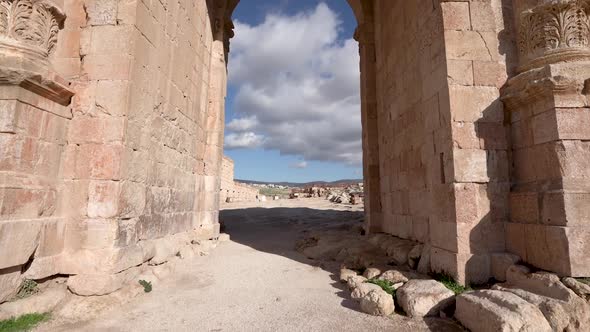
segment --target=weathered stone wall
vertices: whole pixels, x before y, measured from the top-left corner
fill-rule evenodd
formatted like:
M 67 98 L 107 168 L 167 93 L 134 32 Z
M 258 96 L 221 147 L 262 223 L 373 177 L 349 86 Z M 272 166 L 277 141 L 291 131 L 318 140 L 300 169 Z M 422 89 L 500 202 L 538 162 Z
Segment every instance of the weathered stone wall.
M 385 232 L 431 245 L 431 269 L 449 274 L 461 282 L 482 282 L 490 276 L 493 254 L 508 251 L 519 254 L 529 264 L 565 275 L 590 276 L 588 211 L 589 195 L 588 63 L 590 56 L 590 9 L 583 0 L 485 0 L 453 1 L 349 0 L 359 23 L 356 35 L 360 45 L 364 172 L 368 232 Z M 221 174 L 228 43 L 232 34 L 231 13 L 239 1 L 187 0 L 173 1 L 83 0 L 61 1 L 0 0 L 12 6 L 0 6 L 0 10 L 14 10 L 12 4 L 27 2 L 51 16 L 51 29 L 40 28 L 27 14 L 18 16 L 35 35 L 23 34 L 23 30 L 4 25 L 0 31 L 0 247 L 0 261 L 0 303 L 13 295 L 23 278 L 40 279 L 58 274 L 110 275 L 151 260 L 169 240 L 217 237 L 221 182 L 228 183 L 229 176 Z
M 233 202 L 242 201 L 254 201 L 259 198 L 259 190 L 245 184 L 239 183 L 234 181 L 234 161 L 225 155 L 222 160 L 221 175 L 220 197 L 219 199 L 221 203 L 227 202 L 228 198 Z
M 449 274 L 463 282 L 485 282 L 490 276 L 491 253 L 504 251 L 504 224 L 508 219 L 507 197 L 509 189 L 508 141 L 499 89 L 508 77 L 507 58 L 512 54 L 510 21 L 505 25 L 505 16 L 510 16 L 510 7 L 503 7 L 502 1 L 445 1 L 440 3 L 392 1 L 374 1 L 377 95 L 381 205 L 383 210 L 380 230 L 400 237 L 431 244 L 431 269 Z M 402 20 L 388 19 L 399 14 Z
M 587 1 L 556 1 L 514 0 L 518 31 L 518 75 L 510 79 L 503 92 L 504 100 L 510 115 L 512 143 L 512 185 L 510 199 L 511 217 L 506 230 L 506 242 L 508 250 L 519 255 L 532 265 L 564 275 L 580 277 L 590 275 L 590 170 L 590 129 L 588 125 L 590 120 L 588 90 L 590 47 L 589 43 L 590 27 L 587 22 L 590 12 Z
M 508 195 L 510 187 L 508 153 L 508 132 L 505 123 L 503 105 L 500 99 L 500 89 L 515 66 L 511 7 L 507 1 L 497 0 L 480 1 L 449 1 L 441 3 L 444 27 L 449 99 L 448 110 L 452 136 L 452 157 L 444 163 L 453 164 L 452 168 L 445 168 L 445 178 L 451 185 L 447 194 L 454 200 L 454 208 L 445 222 L 431 229 L 433 245 L 441 250 L 433 251 L 433 263 L 455 261 L 458 270 L 449 271 L 463 281 L 481 283 L 486 282 L 491 275 L 491 254 L 503 252 L 505 248 L 505 235 L 504 226 L 508 219 Z
M 226 82 L 223 37 L 211 24 L 213 16 L 205 1 L 77 1 L 57 2 L 56 13 L 64 12 L 67 17 L 50 60 L 40 71 L 44 80 L 36 85 L 51 84 L 47 92 L 29 83 L 15 82 L 15 86 L 1 88 L 0 145 L 0 173 L 0 251 L 11 254 L 0 257 L 0 302 L 13 295 L 23 277 L 38 279 L 58 274 L 112 274 L 148 261 L 158 253 L 159 242 L 174 234 L 186 234 L 185 238 L 210 238 L 219 233 L 218 216 L 219 169 L 222 155 L 223 115 Z M 66 82 L 46 69 L 52 68 L 68 80 L 73 91 L 68 94 Z M 1 63 L 26 74 L 31 68 L 16 68 L 4 59 Z

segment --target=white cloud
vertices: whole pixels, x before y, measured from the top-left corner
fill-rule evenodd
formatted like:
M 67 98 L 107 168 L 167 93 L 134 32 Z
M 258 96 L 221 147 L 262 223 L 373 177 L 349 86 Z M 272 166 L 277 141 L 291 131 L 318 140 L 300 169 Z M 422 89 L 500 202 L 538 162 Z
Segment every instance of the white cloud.
M 229 123 L 227 124 L 226 128 L 231 131 L 240 132 L 242 132 L 250 130 L 254 128 L 258 123 L 257 119 L 254 117 L 247 117 L 243 118 L 240 118 L 234 119 Z
M 251 132 L 245 132 L 241 133 L 230 133 L 225 136 L 225 147 L 229 149 L 248 148 L 256 148 L 261 146 L 264 141 L 264 137 L 255 133 Z
M 341 23 L 337 14 L 321 2 L 314 10 L 292 16 L 273 14 L 267 16 L 264 22 L 257 26 L 252 26 L 239 22 L 235 23 L 236 36 L 232 41 L 229 66 L 230 83 L 238 89 L 233 106 L 237 117 L 227 125 L 226 148 L 241 148 L 260 147 L 279 150 L 282 154 L 295 155 L 307 160 L 336 161 L 357 165 L 362 162 L 360 104 L 360 83 L 358 45 L 353 39 L 342 40 L 338 38 Z M 234 144 L 238 141 L 244 141 L 246 132 L 257 144 Z
M 290 165 L 290 168 L 300 169 L 304 169 L 308 167 L 308 163 L 305 161 L 300 161 L 302 162 L 297 162 Z

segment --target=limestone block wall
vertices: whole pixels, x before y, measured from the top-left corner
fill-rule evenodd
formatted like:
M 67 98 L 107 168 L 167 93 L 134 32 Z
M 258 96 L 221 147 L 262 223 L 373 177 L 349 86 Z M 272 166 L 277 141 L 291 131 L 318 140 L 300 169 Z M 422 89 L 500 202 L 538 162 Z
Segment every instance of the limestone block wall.
M 223 100 L 214 100 L 218 108 L 211 108 L 211 65 L 214 40 L 209 13 L 205 1 L 136 2 L 120 1 L 71 1 L 66 8 L 72 15 L 72 24 L 69 39 L 64 41 L 64 48 L 78 46 L 79 61 L 66 51 L 56 62 L 65 75 L 69 74 L 77 90 L 72 110 L 74 114 L 68 136 L 67 160 L 71 168 L 63 175 L 76 194 L 87 199 L 80 199 L 71 220 L 67 239 L 69 258 L 60 272 L 70 274 L 95 272 L 115 273 L 148 260 L 150 254 L 141 242 L 202 228 L 215 230 L 217 206 L 215 202 L 218 166 L 213 155 L 205 162 L 207 148 L 221 156 L 221 146 L 218 139 L 214 149 L 209 146 L 209 129 L 213 128 L 212 122 L 221 119 Z M 98 267 L 96 262 L 106 255 L 114 258 L 108 263 Z
M 234 161 L 225 155 L 223 158 L 221 170 L 221 183 L 219 197 L 220 203 L 225 203 L 229 197 L 233 201 L 255 201 L 259 196 L 259 190 L 245 184 L 239 183 L 234 181 Z
M 505 224 L 508 220 L 508 195 L 510 188 L 508 127 L 506 123 L 500 90 L 515 67 L 514 32 L 512 26 L 512 10 L 510 2 L 498 0 L 480 1 L 449 1 L 441 3 L 443 16 L 449 92 L 449 108 L 452 139 L 452 170 L 445 170 L 445 176 L 452 184 L 450 189 L 454 202 L 454 209 L 450 223 L 438 224 L 438 228 L 431 230 L 434 247 L 444 249 L 432 254 L 443 261 L 452 259 L 457 262 L 457 271 L 451 271 L 462 280 L 477 283 L 486 282 L 491 275 L 491 254 L 505 252 Z M 456 231 L 456 237 L 449 235 Z
M 40 35 L 50 34 L 33 46 L 41 49 L 15 56 L 14 48 L 38 40 L 22 38 L 9 27 L 0 30 L 14 40 L 6 53 L 6 37 L 0 44 L 0 68 L 3 85 L 0 91 L 0 251 L 4 253 L 0 259 L 0 303 L 14 294 L 23 278 L 39 279 L 58 274 L 112 274 L 146 262 L 158 251 L 158 243 L 175 234 L 187 234 L 186 238 L 210 238 L 218 235 L 219 175 L 222 155 L 223 117 L 226 77 L 223 31 L 212 26 L 215 15 L 206 1 L 123 1 L 74 0 L 34 2 L 51 12 L 59 29 L 41 29 Z M 30 0 L 7 1 L 13 5 Z
M 449 164 L 451 148 L 450 127 L 445 121 L 448 117 L 448 108 L 440 107 L 449 101 L 446 86 L 446 71 L 440 7 L 433 7 L 431 3 L 418 1 L 375 1 L 375 26 L 377 96 L 381 202 L 383 213 L 382 231 L 404 238 L 412 239 L 426 243 L 430 242 L 430 221 L 434 226 L 445 221 L 432 219 L 449 214 L 452 208 L 452 201 L 446 201 L 448 194 L 437 197 L 438 193 L 449 187 L 440 165 Z M 393 15 L 408 19 L 390 20 Z
M 463 282 L 485 282 L 490 276 L 491 253 L 504 251 L 504 224 L 508 219 L 509 170 L 507 128 L 504 124 L 503 104 L 500 100 L 500 89 L 508 77 L 512 52 L 510 47 L 511 27 L 504 22 L 511 10 L 500 1 L 446 1 L 433 3 L 425 1 L 378 1 L 374 2 L 375 24 L 376 67 L 381 207 L 383 218 L 380 230 L 397 236 L 431 244 L 431 269 L 449 274 Z M 391 21 L 393 16 L 405 18 Z

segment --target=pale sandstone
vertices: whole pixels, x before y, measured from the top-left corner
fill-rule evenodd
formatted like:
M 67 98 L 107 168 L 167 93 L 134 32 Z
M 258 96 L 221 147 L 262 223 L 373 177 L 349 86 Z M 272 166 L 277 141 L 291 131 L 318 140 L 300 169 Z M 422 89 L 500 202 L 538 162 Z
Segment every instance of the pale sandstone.
M 381 270 L 377 268 L 368 268 L 364 271 L 363 276 L 368 279 L 372 279 L 377 277 L 381 274 Z
M 0 306 L 0 320 L 5 320 L 14 317 L 19 317 L 23 315 L 34 313 L 45 313 L 53 311 L 58 305 L 67 298 L 68 294 L 65 285 L 58 285 L 58 287 L 51 288 L 43 291 L 40 293 L 27 298 L 5 303 Z
M 394 313 L 395 309 L 394 301 L 392 296 L 381 289 L 374 289 L 361 298 L 360 305 L 362 311 L 371 315 L 388 316 Z
M 551 327 L 539 309 L 534 305 L 526 301 L 520 297 L 511 293 L 494 290 L 485 290 L 465 293 L 458 296 L 456 300 L 456 306 L 455 317 L 464 326 L 473 331 L 491 332 L 494 331 L 529 331 L 531 332 L 552 331 Z
M 571 38 L 549 36 L 551 20 L 527 16 L 553 12 L 564 18 L 563 25 L 587 29 L 582 15 L 565 15 L 563 1 L 461 1 L 431 2 L 349 0 L 359 24 L 356 34 L 360 49 L 361 105 L 367 232 L 384 232 L 408 240 L 407 246 L 390 243 L 383 248 L 397 264 L 406 264 L 415 240 L 431 246 L 429 257 L 423 253 L 417 268 L 450 274 L 460 282 L 483 282 L 495 275 L 502 280 L 503 272 L 494 270 L 492 254 L 508 251 L 519 255 L 524 262 L 562 276 L 590 276 L 588 215 L 587 211 L 590 157 L 586 91 L 588 47 L 582 30 Z M 1 32 L 2 36 L 17 48 L 0 47 L 2 77 L 6 77 L 0 90 L 0 251 L 13 253 L 0 258 L 0 269 L 18 269 L 32 259 L 33 275 L 46 277 L 58 273 L 85 274 L 101 272 L 116 273 L 151 260 L 156 264 L 167 260 L 176 251 L 141 250 L 141 243 L 195 230 L 205 240 L 219 237 L 218 211 L 224 195 L 223 138 L 228 46 L 232 35 L 230 18 L 238 0 L 182 2 L 172 8 L 158 2 L 75 0 L 39 7 L 52 24 L 40 42 Z M 310 257 L 333 257 L 342 249 L 329 243 L 320 250 L 308 253 Z M 39 231 L 48 221 L 61 220 L 67 228 Z M 16 23 L 33 28 L 40 23 L 20 14 Z M 233 184 L 239 196 L 256 197 L 252 189 Z M 479 188 L 477 194 L 455 191 L 456 184 Z M 522 43 L 523 34 L 536 34 L 541 43 Z M 379 259 L 359 254 L 359 265 L 370 265 Z M 581 13 L 580 2 L 567 2 Z M 415 253 L 409 263 L 415 268 Z
M 365 283 L 360 284 L 353 290 L 351 294 L 351 298 L 360 302 L 363 297 L 364 297 L 370 292 L 374 290 L 381 290 L 381 287 L 377 285 L 370 283 L 365 282 Z
M 358 275 L 358 273 L 357 272 L 346 268 L 342 268 L 340 271 L 340 277 L 339 275 L 340 281 L 345 283 L 348 282 L 349 277 L 353 277 Z
M 445 310 L 448 306 L 453 305 L 455 294 L 440 283 L 434 280 L 410 280 L 397 290 L 396 295 L 398 302 L 409 317 L 438 316 L 440 311 Z
M 399 282 L 404 282 L 404 283 L 408 281 L 408 277 L 403 273 L 397 270 L 389 270 L 382 273 L 379 277 L 379 279 L 388 281 L 394 284 L 401 283 Z

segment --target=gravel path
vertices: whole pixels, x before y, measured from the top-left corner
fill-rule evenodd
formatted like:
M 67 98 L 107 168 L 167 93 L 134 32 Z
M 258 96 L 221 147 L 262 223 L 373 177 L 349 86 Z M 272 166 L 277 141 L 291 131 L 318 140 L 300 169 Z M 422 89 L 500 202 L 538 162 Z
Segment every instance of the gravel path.
M 160 284 L 150 293 L 136 298 L 123 306 L 102 314 L 98 318 L 83 324 L 68 325 L 67 330 L 91 331 L 356 331 L 453 331 L 453 327 L 441 320 L 419 321 L 396 315 L 392 318 L 374 317 L 361 313 L 356 303 L 349 298 L 348 292 L 334 277 L 338 267 L 335 263 L 320 263 L 307 259 L 294 251 L 294 243 L 303 230 L 328 223 L 336 223 L 346 220 L 362 218 L 362 212 L 354 212 L 360 208 L 333 204 L 322 200 L 302 200 L 272 202 L 252 204 L 237 204 L 222 212 L 221 217 L 233 241 L 221 244 L 208 256 L 183 261 L 173 277 Z

